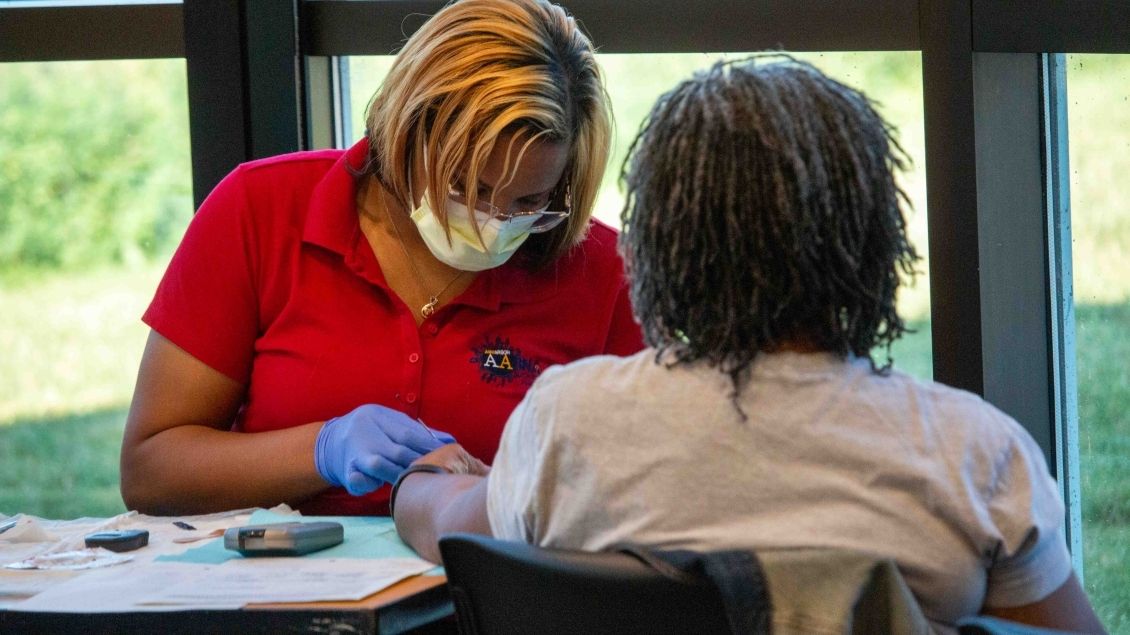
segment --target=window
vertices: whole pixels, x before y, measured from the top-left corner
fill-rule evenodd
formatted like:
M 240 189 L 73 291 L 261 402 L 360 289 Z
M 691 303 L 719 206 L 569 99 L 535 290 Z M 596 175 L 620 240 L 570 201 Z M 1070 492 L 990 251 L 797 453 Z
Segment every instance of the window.
M 1124 177 L 1130 170 L 1130 55 L 1070 55 L 1067 60 L 1067 103 L 1070 152 L 1071 224 L 1076 337 L 1076 359 L 1085 586 L 1110 633 L 1130 630 L 1130 576 L 1126 566 L 1130 559 L 1130 413 L 1130 284 L 1130 211 Z
M 192 211 L 184 60 L 102 61 L 0 64 L 0 307 L 0 450 L 0 512 L 22 512 L 53 518 L 110 515 L 124 511 L 118 489 L 118 447 L 147 329 L 139 320 L 172 250 L 179 241 Z
M 377 91 L 388 72 L 395 58 L 392 54 L 381 56 L 356 56 L 348 58 L 348 101 L 350 108 L 349 119 L 352 136 L 347 144 L 359 139 L 364 135 L 365 126 L 366 110 L 370 100 Z
M 899 299 L 900 313 L 915 332 L 907 335 L 891 349 L 896 367 L 919 377 L 932 378 L 932 373 L 926 228 L 925 155 L 922 119 L 922 77 L 920 55 L 915 52 L 868 52 L 864 53 L 818 53 L 797 55 L 833 76 L 862 90 L 879 103 L 882 114 L 898 128 L 900 143 L 911 159 L 909 170 L 901 176 L 901 185 L 911 199 L 913 209 L 907 209 L 911 240 L 924 258 L 915 284 L 904 288 Z M 617 184 L 624 157 L 641 123 L 659 96 L 698 69 L 705 68 L 718 59 L 739 59 L 743 54 L 601 54 L 599 58 L 613 105 L 615 132 L 612 157 L 596 204 L 595 217 L 617 228 L 624 197 Z M 349 58 L 349 97 L 353 138 L 360 138 L 364 130 L 365 108 L 391 66 L 393 56 L 368 56 Z M 876 361 L 883 363 L 887 351 L 875 351 Z

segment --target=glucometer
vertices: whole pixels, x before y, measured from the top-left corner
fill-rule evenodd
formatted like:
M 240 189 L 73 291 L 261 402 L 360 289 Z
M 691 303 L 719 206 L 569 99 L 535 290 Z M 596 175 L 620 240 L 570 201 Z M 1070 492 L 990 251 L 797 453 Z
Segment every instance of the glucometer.
M 224 545 L 226 549 L 237 551 L 245 556 L 297 556 L 327 548 L 342 543 L 344 538 L 343 526 L 339 523 L 321 521 L 308 523 L 291 522 L 228 528 L 224 534 Z
M 148 544 L 149 534 L 148 530 L 117 530 L 115 531 L 106 531 L 89 534 L 85 536 L 85 546 L 89 548 L 100 547 L 115 552 L 123 552 L 135 550 Z

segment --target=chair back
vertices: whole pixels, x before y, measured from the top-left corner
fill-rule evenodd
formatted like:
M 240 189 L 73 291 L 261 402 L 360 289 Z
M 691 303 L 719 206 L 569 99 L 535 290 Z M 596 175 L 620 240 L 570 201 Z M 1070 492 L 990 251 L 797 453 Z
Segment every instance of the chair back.
M 721 596 L 714 586 L 704 581 L 670 579 L 631 555 L 610 552 L 600 553 L 539 548 L 522 543 L 508 542 L 470 534 L 452 534 L 440 539 L 440 548 L 462 635 L 499 635 L 539 633 L 680 634 L 690 633 L 721 634 L 730 632 Z

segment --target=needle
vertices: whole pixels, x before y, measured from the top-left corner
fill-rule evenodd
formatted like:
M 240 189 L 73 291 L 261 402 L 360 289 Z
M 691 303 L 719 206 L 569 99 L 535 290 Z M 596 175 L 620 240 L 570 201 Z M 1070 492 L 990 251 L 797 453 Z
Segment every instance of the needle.
M 435 441 L 440 442 L 440 441 L 433 432 L 420 418 L 416 418 L 416 420 L 428 433 Z

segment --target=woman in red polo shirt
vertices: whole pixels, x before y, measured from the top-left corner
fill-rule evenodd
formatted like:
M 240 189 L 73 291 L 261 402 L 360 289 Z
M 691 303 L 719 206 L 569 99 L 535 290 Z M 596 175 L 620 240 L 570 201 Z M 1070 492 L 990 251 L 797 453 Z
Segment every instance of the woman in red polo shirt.
M 349 149 L 298 153 L 242 164 L 219 184 L 198 210 L 143 319 L 151 328 L 121 449 L 122 495 L 130 509 L 163 514 L 197 513 L 286 502 L 308 513 L 387 514 L 387 483 L 415 458 L 455 438 L 475 457 L 490 463 L 506 419 L 543 368 L 596 354 L 630 354 L 642 348 L 639 328 L 632 318 L 614 231 L 590 217 L 608 155 L 610 132 L 609 107 L 591 45 L 564 10 L 543 0 L 464 0 L 446 6 L 409 39 L 368 110 L 366 138 Z

